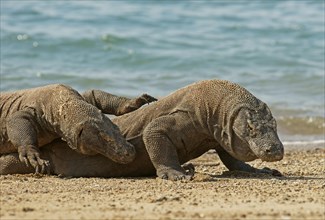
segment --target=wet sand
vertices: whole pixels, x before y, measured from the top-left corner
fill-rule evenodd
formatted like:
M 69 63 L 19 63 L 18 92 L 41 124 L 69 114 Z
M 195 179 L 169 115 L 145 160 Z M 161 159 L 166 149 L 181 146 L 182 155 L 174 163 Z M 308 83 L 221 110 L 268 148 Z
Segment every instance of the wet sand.
M 1 196 L 0 219 L 287 219 L 325 219 L 325 154 L 324 143 L 317 146 L 286 146 L 286 152 L 283 160 L 275 163 L 266 163 L 259 160 L 249 163 L 257 167 L 268 167 L 277 169 L 283 173 L 284 177 L 276 177 L 228 171 L 214 153 L 208 153 L 192 161 L 196 168 L 195 178 L 191 181 L 185 182 L 176 182 L 160 180 L 154 177 L 142 178 L 117 178 L 113 179 L 93 178 L 73 178 L 69 179 L 52 176 L 28 175 L 14 175 L 0 176 L 1 186 Z

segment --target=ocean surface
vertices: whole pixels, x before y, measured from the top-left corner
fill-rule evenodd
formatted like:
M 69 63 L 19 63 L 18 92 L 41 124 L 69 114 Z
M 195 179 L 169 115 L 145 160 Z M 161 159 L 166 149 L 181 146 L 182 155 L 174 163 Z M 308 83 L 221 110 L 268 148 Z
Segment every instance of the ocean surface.
M 324 95 L 324 18 L 324 0 L 308 1 L 243 1 L 239 0 L 229 1 L 107 1 L 57 1 L 1 0 L 1 76 L 0 91 L 9 91 L 39 86 L 54 83 L 66 83 L 80 91 L 94 88 L 129 97 L 134 97 L 145 92 L 158 97 L 163 97 L 177 89 L 199 80 L 216 78 L 230 80 L 240 84 L 269 105 L 278 122 L 280 137 L 284 141 L 324 143 L 325 116 Z

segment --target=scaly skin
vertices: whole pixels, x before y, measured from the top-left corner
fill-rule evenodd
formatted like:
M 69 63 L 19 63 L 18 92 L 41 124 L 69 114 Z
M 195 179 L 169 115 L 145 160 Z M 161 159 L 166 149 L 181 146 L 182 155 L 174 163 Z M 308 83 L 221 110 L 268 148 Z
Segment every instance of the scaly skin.
M 266 104 L 259 100 L 245 89 L 236 84 L 221 80 L 207 80 L 198 82 L 178 90 L 170 95 L 150 105 L 133 112 L 114 118 L 113 121 L 119 128 L 128 141 L 134 145 L 137 153 L 135 160 L 128 164 L 119 164 L 101 156 L 94 156 L 88 157 L 76 153 L 67 148 L 63 142 L 55 141 L 44 148 L 44 153 L 54 166 L 52 173 L 75 177 L 80 176 L 112 177 L 129 176 L 144 176 L 157 174 L 160 178 L 175 180 L 191 178 L 180 165 L 199 156 L 211 149 L 215 149 L 222 161 L 229 170 L 237 170 L 249 172 L 268 173 L 280 175 L 278 171 L 267 169 L 257 169 L 245 163 L 259 158 L 266 161 L 275 161 L 283 159 L 283 146 L 277 135 L 275 120 Z M 28 168 L 22 164 L 17 165 L 17 155 L 11 154 L 0 158 L 3 168 L 0 173 L 28 173 Z
M 110 114 L 121 115 L 134 110 L 140 107 L 144 104 L 155 100 L 154 98 L 145 94 L 135 99 L 129 99 L 112 95 L 103 91 L 93 90 L 88 91 L 81 95 L 78 92 L 67 86 L 58 84 L 25 90 L 3 93 L 0 94 L 0 118 L 1 124 L 0 141 L 0 155 L 5 154 L 18 152 L 20 161 L 30 165 L 38 172 L 42 172 L 49 171 L 49 162 L 41 158 L 39 148 L 51 142 L 56 139 L 61 138 L 66 141 L 69 147 L 84 154 L 94 154 L 99 153 L 109 158 L 118 163 L 126 163 L 130 162 L 134 159 L 135 155 L 134 147 L 123 138 L 117 126 L 112 123 L 112 121 L 102 113 Z

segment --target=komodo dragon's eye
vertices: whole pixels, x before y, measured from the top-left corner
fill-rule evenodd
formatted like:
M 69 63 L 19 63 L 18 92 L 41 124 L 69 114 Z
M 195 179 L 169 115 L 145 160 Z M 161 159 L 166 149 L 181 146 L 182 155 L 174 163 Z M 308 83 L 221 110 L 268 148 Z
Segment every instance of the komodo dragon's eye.
M 248 119 L 247 122 L 247 126 L 250 131 L 257 129 L 256 128 L 256 126 L 254 122 L 251 121 L 253 120 Z
M 253 138 L 256 137 L 257 133 L 256 130 L 257 132 L 257 128 L 258 126 L 249 119 L 247 121 L 247 127 L 249 131 L 249 136 Z
M 256 131 L 255 130 L 251 130 L 249 135 L 250 135 L 251 138 L 255 138 L 257 135 Z

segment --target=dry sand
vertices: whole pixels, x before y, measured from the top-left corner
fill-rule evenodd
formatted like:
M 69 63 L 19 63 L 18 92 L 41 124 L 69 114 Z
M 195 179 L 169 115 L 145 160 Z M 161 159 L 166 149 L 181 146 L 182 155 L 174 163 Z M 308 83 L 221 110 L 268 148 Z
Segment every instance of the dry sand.
M 14 175 L 0 176 L 1 184 L 1 200 L 0 219 L 7 219 L 287 219 L 325 219 L 325 184 L 324 180 L 325 162 L 325 148 L 321 147 L 307 150 L 302 147 L 297 150 L 287 149 L 283 160 L 275 163 L 268 163 L 257 161 L 249 163 L 257 167 L 262 167 L 266 166 L 280 170 L 285 177 L 274 177 L 266 175 L 257 175 L 234 172 L 228 172 L 215 154 L 208 153 L 191 162 L 196 166 L 195 178 L 188 182 L 179 182 L 165 181 L 154 178 L 128 178 L 114 179 L 92 178 L 78 178 L 66 179 L 53 176 L 21 175 Z

